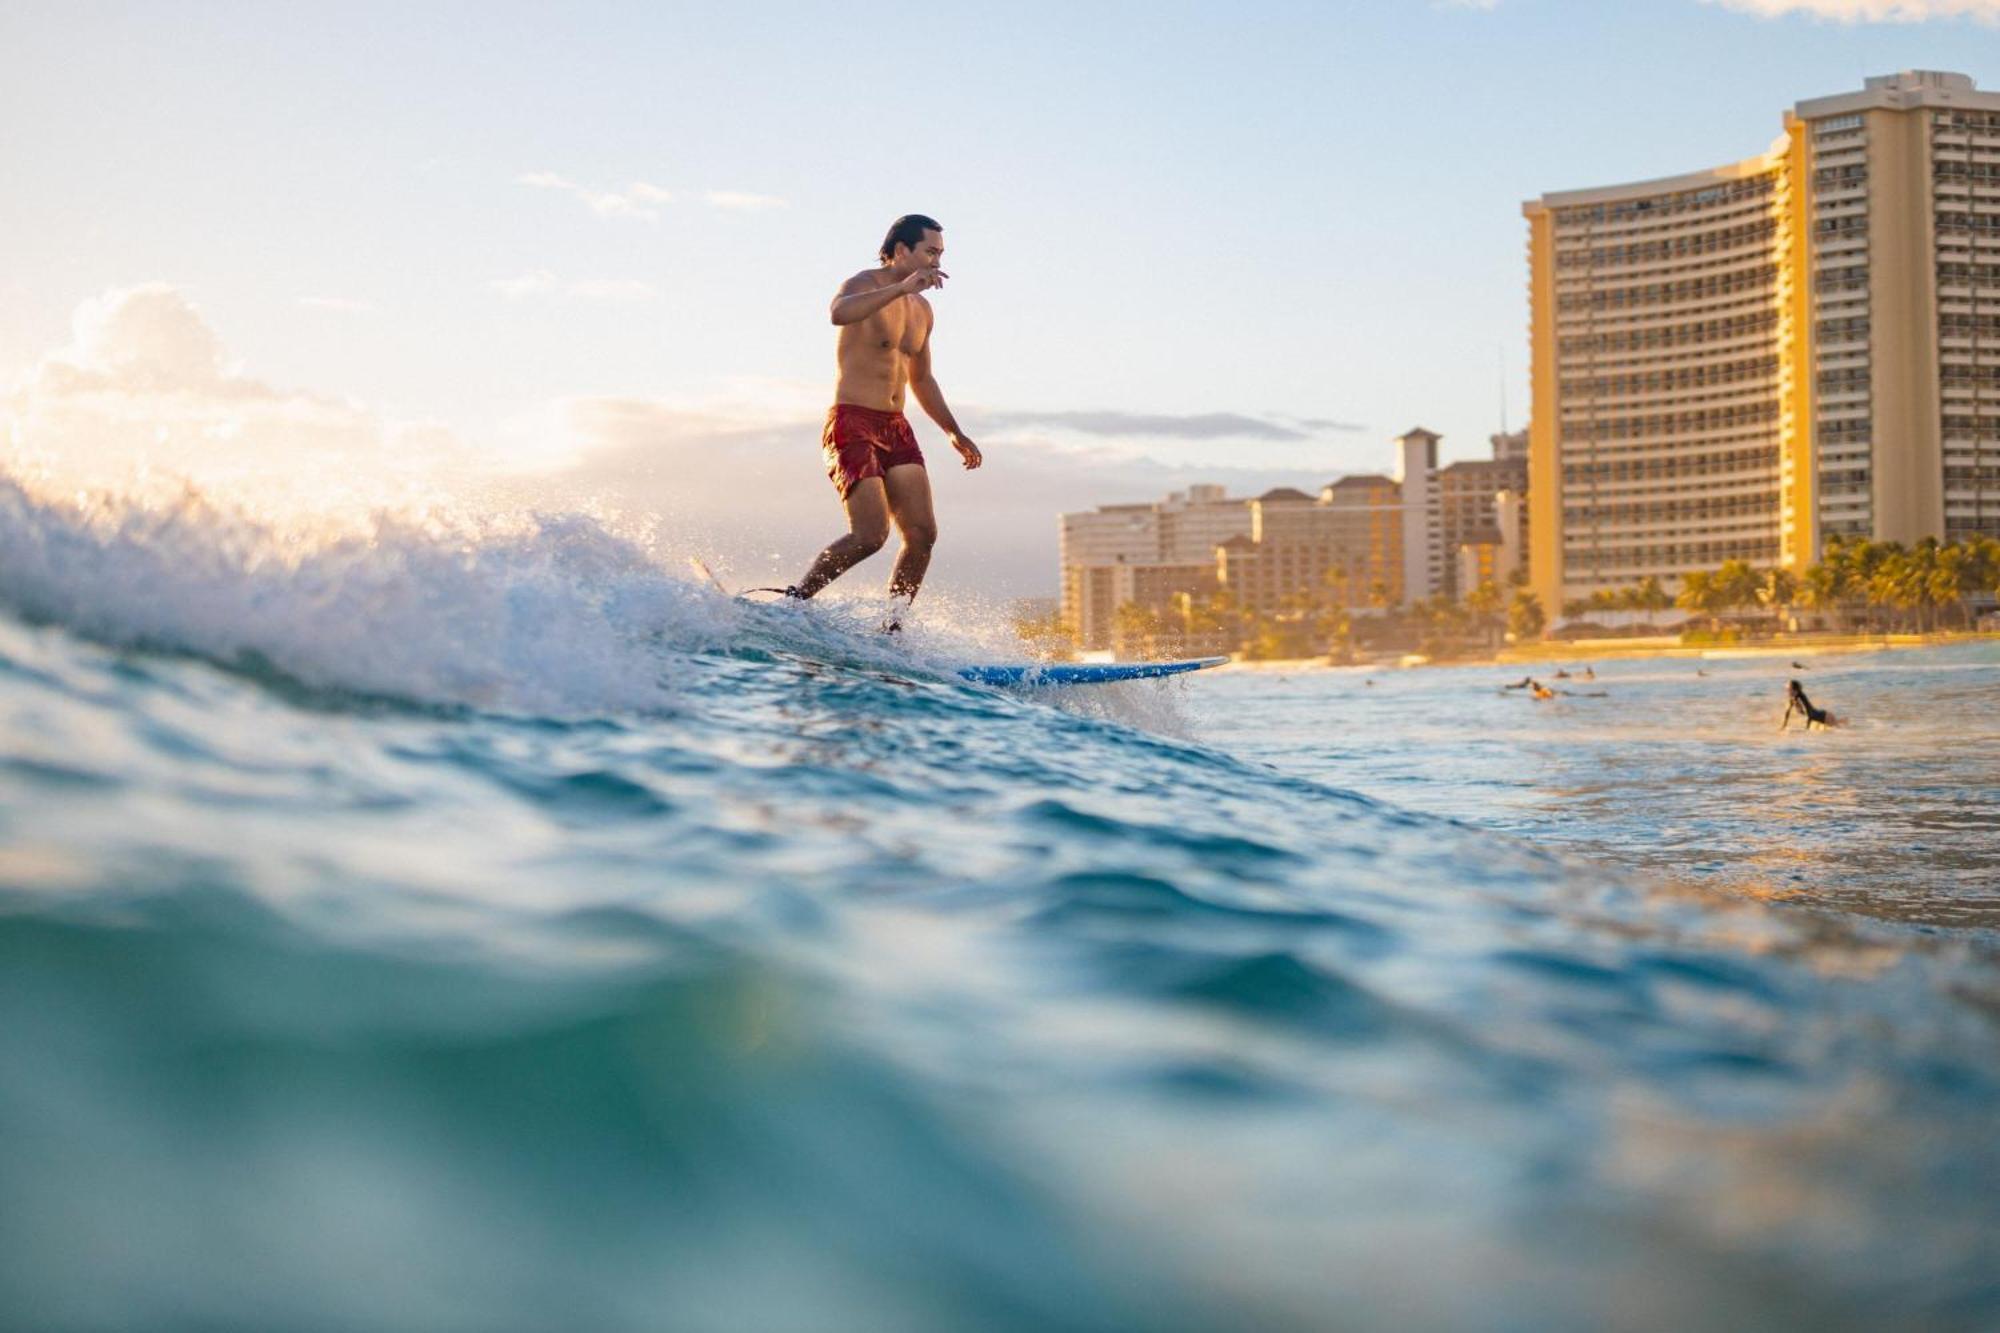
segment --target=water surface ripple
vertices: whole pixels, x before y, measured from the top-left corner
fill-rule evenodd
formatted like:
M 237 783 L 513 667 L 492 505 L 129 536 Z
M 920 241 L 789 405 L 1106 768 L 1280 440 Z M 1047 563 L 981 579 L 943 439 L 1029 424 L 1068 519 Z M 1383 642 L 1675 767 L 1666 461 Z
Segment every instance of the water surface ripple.
M 519 698 L 569 697 L 569 708 L 495 707 L 413 687 L 403 698 L 294 646 L 285 658 L 87 641 L 45 614 L 0 623 L 0 1325 L 27 1328 L 1585 1328 L 1991 1326 L 2000 1316 L 1997 986 L 1990 934 L 1939 908 L 1938 866 L 1871 891 L 1925 899 L 1924 926 L 1652 878 L 1535 848 L 1565 843 L 1633 865 L 1743 852 L 1772 867 L 1781 838 L 1744 842 L 1742 763 L 1769 819 L 1807 821 L 1828 840 L 1808 866 L 1890 863 L 1867 782 L 1894 773 L 1899 826 L 1934 828 L 1975 875 L 1993 863 L 1961 833 L 1992 813 L 1945 755 L 1904 766 L 1894 734 L 1756 740 L 1737 761 L 1687 683 L 1619 684 L 1635 705 L 1586 723 L 1583 706 L 1452 732 L 1518 701 L 1448 693 L 1446 675 L 1373 687 L 1252 675 L 1107 693 L 1074 710 L 954 683 L 917 657 L 829 660 L 822 641 L 709 604 L 704 631 L 631 650 L 662 685 L 656 706 L 576 706 L 574 682 L 542 680 Z M 1992 662 L 1943 655 L 1929 679 L 1825 688 L 1872 719 L 1931 717 Z M 1867 879 L 1808 868 L 1799 882 L 1840 902 Z M 1551 836 L 1554 808 L 1588 835 Z

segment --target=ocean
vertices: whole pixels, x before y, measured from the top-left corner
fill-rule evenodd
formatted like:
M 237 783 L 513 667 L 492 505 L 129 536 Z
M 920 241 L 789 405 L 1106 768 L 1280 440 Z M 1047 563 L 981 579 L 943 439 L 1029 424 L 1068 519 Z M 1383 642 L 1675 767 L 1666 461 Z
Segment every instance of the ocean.
M 1818 658 L 1604 663 L 1547 703 L 1500 689 L 1520 669 L 1212 673 L 1182 681 L 1022 695 L 964 685 L 953 667 L 1017 653 L 991 610 L 937 598 L 899 640 L 873 635 L 868 601 L 751 608 L 681 575 L 678 562 L 576 514 L 485 527 L 405 520 L 308 547 L 208 506 L 79 506 L 0 484 L 0 1326 L 25 1329 L 1582 1329 L 1991 1327 L 2000 1322 L 1999 648 L 1992 644 Z M 1852 724 L 1828 733 L 1776 732 L 1788 675 Z

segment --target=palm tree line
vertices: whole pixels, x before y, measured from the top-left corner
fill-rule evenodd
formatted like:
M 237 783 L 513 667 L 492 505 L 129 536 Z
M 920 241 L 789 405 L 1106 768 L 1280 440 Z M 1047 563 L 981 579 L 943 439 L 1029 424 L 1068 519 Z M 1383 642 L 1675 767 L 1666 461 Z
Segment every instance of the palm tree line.
M 1443 593 L 1397 608 L 1392 587 L 1378 577 L 1364 585 L 1344 565 L 1328 568 L 1317 584 L 1296 588 L 1280 596 L 1271 612 L 1247 604 L 1226 587 L 1205 594 L 1179 593 L 1168 607 L 1125 602 L 1113 612 L 1113 638 L 1121 653 L 1235 652 L 1251 658 L 1275 659 L 1344 654 L 1368 633 L 1356 627 L 1361 620 L 1379 635 L 1419 635 L 1422 650 L 1435 653 L 1480 642 L 1496 647 L 1504 633 L 1519 640 L 1539 637 L 1547 620 L 1540 602 L 1517 575 L 1506 588 L 1489 580 L 1470 591 L 1462 603 Z M 1030 640 L 1047 645 L 1053 626 L 1037 626 Z
M 2000 540 L 1986 537 L 1947 543 L 1928 537 L 1914 546 L 1835 536 L 1827 540 L 1821 560 L 1798 573 L 1779 567 L 1760 569 L 1742 560 L 1728 560 L 1713 571 L 1695 571 L 1682 576 L 1679 594 L 1669 597 L 1657 579 L 1567 602 L 1563 609 L 1567 619 L 1582 619 L 1603 611 L 1661 612 L 1672 606 L 1707 618 L 1713 630 L 1727 617 L 1764 618 L 1803 612 L 1837 630 L 1908 630 L 1928 632 L 1950 627 L 1971 628 L 1977 599 L 2000 595 Z
M 1725 619 L 1740 626 L 1803 614 L 1820 627 L 1842 632 L 1971 628 L 1981 599 L 2000 596 L 2000 540 L 1985 537 L 1947 544 L 1928 538 L 1915 546 L 1832 536 L 1819 562 L 1801 571 L 1756 567 L 1740 559 L 1682 576 L 1679 593 L 1669 592 L 1657 576 L 1562 604 L 1564 619 L 1576 621 L 1612 611 L 1654 618 L 1675 609 L 1708 619 L 1710 632 L 1722 632 Z M 1124 653 L 1236 652 L 1255 659 L 1339 655 L 1352 648 L 1364 616 L 1378 632 L 1416 637 L 1419 650 L 1434 656 L 1540 638 L 1547 626 L 1546 611 L 1519 571 L 1505 584 L 1485 580 L 1458 599 L 1443 593 L 1395 608 L 1391 589 L 1379 579 L 1362 588 L 1345 567 L 1328 569 L 1319 583 L 1285 593 L 1270 613 L 1245 604 L 1228 589 L 1177 595 L 1167 607 L 1124 602 L 1113 613 L 1114 639 Z M 1071 629 L 1053 614 L 1015 626 L 1025 638 L 1047 652 L 1065 655 L 1076 647 Z

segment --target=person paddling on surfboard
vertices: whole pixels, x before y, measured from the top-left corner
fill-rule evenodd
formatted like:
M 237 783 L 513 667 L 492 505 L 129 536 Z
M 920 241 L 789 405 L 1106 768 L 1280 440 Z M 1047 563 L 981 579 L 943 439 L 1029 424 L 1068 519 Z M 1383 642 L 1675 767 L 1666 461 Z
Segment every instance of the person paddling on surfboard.
M 944 250 L 941 224 L 925 215 L 909 214 L 894 221 L 880 246 L 878 267 L 855 274 L 843 284 L 831 303 L 831 322 L 838 327 L 836 397 L 823 428 L 822 449 L 827 471 L 845 507 L 850 530 L 825 548 L 797 584 L 782 590 L 789 596 L 806 600 L 885 544 L 892 519 L 902 542 L 889 582 L 889 595 L 906 606 L 917 596 L 938 533 L 923 456 L 903 410 L 906 394 L 913 393 L 925 413 L 941 428 L 969 471 L 982 465 L 981 451 L 958 425 L 931 372 L 930 341 L 935 316 L 923 292 L 943 286 L 948 276 L 940 266 Z M 901 628 L 893 611 L 885 630 Z

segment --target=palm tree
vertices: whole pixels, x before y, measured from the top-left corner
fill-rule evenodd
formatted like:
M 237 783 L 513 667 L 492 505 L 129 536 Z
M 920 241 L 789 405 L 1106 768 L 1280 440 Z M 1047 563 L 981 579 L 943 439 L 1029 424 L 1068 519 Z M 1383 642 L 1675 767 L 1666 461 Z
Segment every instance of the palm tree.
M 1499 586 L 1491 580 L 1485 580 L 1467 593 L 1465 599 L 1465 606 L 1492 646 L 1499 626 L 1504 605 L 1504 596 Z
M 1633 590 L 1632 608 L 1645 614 L 1649 628 L 1656 614 L 1671 608 L 1674 604 L 1674 598 L 1667 593 L 1657 577 L 1649 575 Z
M 1751 607 L 1757 604 L 1762 581 L 1756 570 L 1742 559 L 1731 559 L 1725 561 L 1714 573 L 1711 582 L 1718 608 L 1722 610 Z
M 1838 612 L 1842 598 L 1840 567 L 1830 557 L 1808 567 L 1795 593 L 1798 603 L 1810 609 L 1830 613 Z
M 1508 610 L 1508 630 L 1517 643 L 1539 637 L 1546 624 L 1546 615 L 1538 597 L 1530 590 L 1524 588 L 1517 590 Z
M 1120 604 L 1113 613 L 1113 642 L 1115 652 L 1123 658 L 1136 646 L 1141 655 L 1149 655 L 1164 627 L 1160 613 L 1154 608 L 1127 601 Z
M 1797 596 L 1798 580 L 1791 571 L 1782 567 L 1774 567 L 1764 573 L 1757 597 L 1762 604 L 1774 611 L 1791 605 Z
M 1722 604 L 1714 576 L 1706 571 L 1693 571 L 1683 575 L 1681 588 L 1675 599 L 1675 605 L 1685 610 L 1708 616 L 1711 632 L 1718 628 L 1716 618 Z
M 1930 576 L 1929 599 L 1938 606 L 1956 605 L 1961 626 L 1969 628 L 1971 620 L 1966 594 L 1976 591 L 1977 555 L 1971 546 L 1954 543 L 1941 549 L 1937 554 L 1934 568 Z

